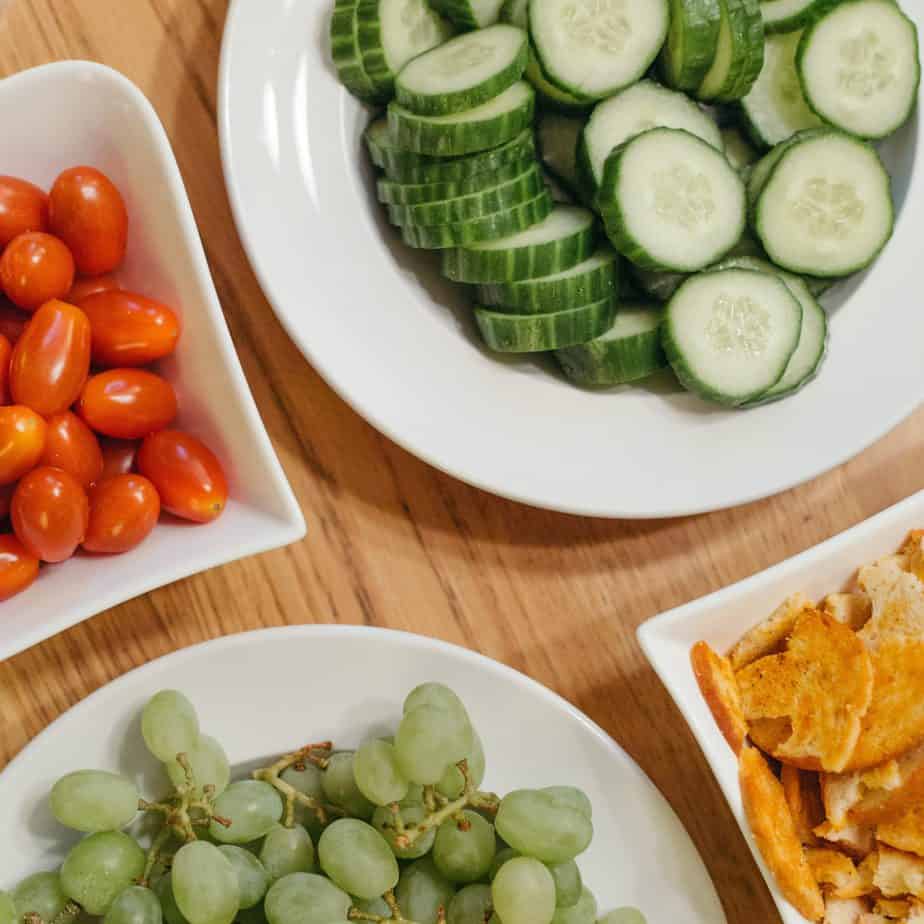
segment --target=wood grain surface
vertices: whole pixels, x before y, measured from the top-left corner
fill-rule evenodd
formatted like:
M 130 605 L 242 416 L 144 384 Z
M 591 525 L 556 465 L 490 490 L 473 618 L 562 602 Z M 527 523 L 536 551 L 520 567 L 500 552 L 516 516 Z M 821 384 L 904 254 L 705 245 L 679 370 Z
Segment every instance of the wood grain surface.
M 148 95 L 168 129 L 189 193 L 230 329 L 266 424 L 309 522 L 308 536 L 300 544 L 187 579 L 112 610 L 0 665 L 0 768 L 65 709 L 127 670 L 182 647 L 221 635 L 274 625 L 322 622 L 387 626 L 434 636 L 478 650 L 522 670 L 574 702 L 624 746 L 666 795 L 692 834 L 718 887 L 731 924 L 779 921 L 749 852 L 693 739 L 640 652 L 633 633 L 641 622 L 661 611 L 759 571 L 858 522 L 924 486 L 924 412 L 920 412 L 855 461 L 795 491 L 733 511 L 674 521 L 620 522 L 585 519 L 529 509 L 470 488 L 426 466 L 374 431 L 328 388 L 287 339 L 259 288 L 236 235 L 223 185 L 216 129 L 217 67 L 227 0 L 10 0 L 0 11 L 0 75 L 63 58 L 94 59 L 124 72 Z

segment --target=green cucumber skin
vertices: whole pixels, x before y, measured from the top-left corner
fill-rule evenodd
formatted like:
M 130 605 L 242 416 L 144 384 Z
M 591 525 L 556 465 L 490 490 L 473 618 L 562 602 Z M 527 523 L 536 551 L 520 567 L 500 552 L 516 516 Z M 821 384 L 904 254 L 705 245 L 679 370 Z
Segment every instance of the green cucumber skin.
M 630 270 L 632 277 L 644 294 L 660 302 L 668 302 L 680 286 L 689 278 L 688 274 L 645 270 L 629 262 Z
M 527 78 L 534 88 L 539 99 L 545 107 L 568 113 L 586 113 L 592 108 L 593 102 L 576 96 L 562 89 L 551 82 L 543 70 L 534 48 L 530 47 L 529 58 L 525 73 Z
M 481 27 L 468 0 L 429 0 L 430 6 L 436 11 L 465 31 L 472 31 Z
M 356 8 L 357 38 L 363 68 L 376 91 L 378 98 L 384 100 L 391 99 L 395 92 L 395 74 L 388 65 L 383 48 L 378 0 L 359 0 Z
M 580 200 L 585 204 L 599 212 L 599 206 L 597 202 L 597 195 L 598 189 L 592 166 L 588 147 L 585 137 L 585 132 L 583 129 L 579 136 L 575 157 L 577 190 Z
M 660 71 L 667 86 L 683 91 L 692 92 L 698 89 L 709 70 L 716 50 L 721 20 L 719 0 L 670 0 L 671 12 L 671 25 L 660 58 Z M 675 35 L 681 46 L 678 50 L 671 42 Z M 674 67 L 675 56 L 679 56 L 680 69 Z M 673 31 L 676 23 L 677 32 Z
M 573 173 L 569 176 L 565 176 L 563 170 L 554 166 L 547 158 L 542 142 L 542 134 L 541 129 L 542 117 L 540 116 L 536 137 L 540 162 L 548 174 L 552 176 L 564 189 L 568 193 L 579 200 L 583 197 L 579 185 L 579 178 L 577 170 L 576 149 Z M 580 138 L 580 130 L 577 137 Z
M 721 85 L 712 92 L 706 92 L 701 85 L 696 94 L 698 98 L 710 102 L 733 102 L 747 95 L 763 68 L 764 42 L 763 20 L 760 12 L 758 0 L 720 0 L 726 7 L 732 39 L 732 59 L 730 68 Z
M 596 339 L 610 328 L 615 318 L 615 300 L 611 298 L 563 311 L 537 315 L 509 315 L 478 307 L 474 311 L 477 324 L 486 344 L 494 351 L 507 353 L 546 352 L 565 348 Z
M 357 8 L 356 3 L 349 0 L 338 0 L 331 16 L 329 33 L 330 37 L 332 58 L 340 81 L 352 94 L 365 103 L 373 104 L 383 101 L 380 93 L 364 70 L 358 43 L 356 14 Z
M 735 86 L 727 97 L 721 97 L 719 101 L 726 102 L 732 102 L 744 98 L 750 91 L 763 69 L 765 48 L 764 26 L 758 0 L 744 0 L 744 6 L 746 13 L 746 19 L 745 26 L 748 33 L 747 46 L 750 50 L 740 73 L 739 78 Z
M 619 386 L 642 380 L 669 365 L 662 345 L 660 327 L 653 330 L 617 340 L 597 340 L 556 351 L 556 358 L 567 377 L 578 385 L 594 388 Z
M 769 34 L 793 32 L 804 28 L 823 16 L 831 9 L 840 4 L 843 0 L 816 0 L 811 5 L 799 13 L 781 20 L 772 21 L 764 20 L 765 26 L 765 31 Z
M 527 171 L 535 162 L 534 157 L 524 161 L 511 163 L 490 172 L 485 172 L 457 181 L 422 184 L 403 184 L 387 179 L 378 179 L 377 184 L 377 199 L 384 204 L 407 205 L 425 203 L 454 198 L 487 190 L 513 179 Z

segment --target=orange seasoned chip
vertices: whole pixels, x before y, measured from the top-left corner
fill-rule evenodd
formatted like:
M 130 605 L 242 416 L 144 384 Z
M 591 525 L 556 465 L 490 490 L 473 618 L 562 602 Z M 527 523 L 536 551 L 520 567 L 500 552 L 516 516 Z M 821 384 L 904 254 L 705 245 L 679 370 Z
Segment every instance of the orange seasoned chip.
M 853 861 L 843 853 L 831 847 L 810 847 L 805 850 L 806 859 L 816 881 L 825 893 L 835 897 L 847 899 L 860 897 L 868 893 Z
M 924 859 L 883 845 L 878 849 L 878 863 L 874 879 L 874 886 L 886 897 L 900 897 L 910 895 L 924 900 Z
M 875 650 L 884 642 L 897 639 L 914 641 L 924 639 L 924 584 L 914 575 L 900 570 L 891 582 L 884 580 L 868 592 L 872 606 L 871 618 L 860 631 L 859 635 L 871 650 Z
M 898 554 L 911 554 L 916 548 L 920 548 L 924 539 L 924 530 L 912 530 L 909 534 L 901 548 Z
M 780 778 L 786 800 L 792 815 L 797 834 L 804 845 L 809 846 L 817 844 L 818 839 L 813 829 L 823 822 L 825 816 L 817 774 L 809 772 L 784 764 L 781 768 Z
M 872 604 L 870 598 L 864 594 L 848 593 L 829 594 L 822 602 L 822 609 L 838 621 L 856 631 L 862 628 L 869 619 L 872 613 Z
M 770 616 L 747 632 L 729 651 L 728 658 L 736 672 L 758 659 L 782 650 L 786 641 L 793 631 L 799 614 L 811 605 L 803 594 L 795 594 L 783 602 Z
M 859 859 L 867 858 L 873 850 L 875 843 L 873 828 L 855 825 L 849 825 L 837 829 L 830 821 L 826 821 L 814 828 L 814 833 L 825 841 L 834 844 L 852 857 Z
M 705 642 L 700 641 L 691 649 L 691 664 L 701 692 L 719 728 L 729 745 L 736 754 L 740 752 L 747 734 L 747 729 L 741 709 L 737 683 L 730 664 L 727 659 L 718 654 Z
M 860 590 L 872 598 L 888 590 L 899 578 L 903 574 L 908 573 L 909 555 L 902 553 L 886 556 L 870 564 L 860 567 L 857 573 L 857 585 Z
M 879 824 L 876 829 L 876 836 L 879 841 L 896 849 L 924 857 L 924 803 L 917 802 L 890 819 Z
M 869 911 L 869 904 L 865 901 L 858 898 L 848 899 L 840 899 L 833 897 L 827 897 L 825 903 L 825 915 L 823 924 L 866 924 L 864 917 Z
M 898 899 L 894 898 L 879 898 L 874 903 L 874 912 L 881 915 L 889 920 L 900 920 L 904 921 L 910 913 L 912 907 L 911 900 L 903 898 Z

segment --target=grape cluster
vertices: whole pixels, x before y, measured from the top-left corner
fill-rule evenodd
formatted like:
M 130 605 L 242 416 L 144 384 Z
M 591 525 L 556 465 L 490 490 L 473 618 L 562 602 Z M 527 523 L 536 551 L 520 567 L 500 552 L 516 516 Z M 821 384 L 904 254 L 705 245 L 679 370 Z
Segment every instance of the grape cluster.
M 335 751 L 331 742 L 308 745 L 241 780 L 231 781 L 231 767 L 220 743 L 201 732 L 195 708 L 183 694 L 169 689 L 156 694 L 143 710 L 141 728 L 148 750 L 163 763 L 172 790 L 161 802 L 144 801 L 131 780 L 103 770 L 84 770 L 66 775 L 54 785 L 49 802 L 57 821 L 86 835 L 70 851 L 59 870 L 33 874 L 8 893 L 0 891 L 0 924 L 69 924 L 100 917 L 105 924 L 329 924 L 357 921 L 415 924 L 645 924 L 640 911 L 624 907 L 599 918 L 596 899 L 583 882 L 575 858 L 589 847 L 593 833 L 591 802 L 581 790 L 565 786 L 512 792 L 502 799 L 479 789 L 486 771 L 483 745 L 460 698 L 444 685 L 428 682 L 409 693 L 394 738 L 370 738 L 355 751 Z M 160 821 L 146 849 L 124 829 L 135 821 L 139 809 Z

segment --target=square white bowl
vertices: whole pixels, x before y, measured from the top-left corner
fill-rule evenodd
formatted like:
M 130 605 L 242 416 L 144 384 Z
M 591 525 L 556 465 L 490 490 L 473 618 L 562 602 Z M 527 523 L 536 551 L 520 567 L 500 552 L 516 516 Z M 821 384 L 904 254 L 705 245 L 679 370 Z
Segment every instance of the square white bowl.
M 183 183 L 164 128 L 144 95 L 125 77 L 106 67 L 89 62 L 69 61 L 36 68 L 0 81 L 0 124 L 16 127 L 0 137 L 0 173 L 24 177 L 47 189 L 61 169 L 86 163 L 102 169 L 122 191 L 129 213 L 129 240 L 126 260 L 119 274 L 123 285 L 164 301 L 180 313 L 183 329 L 176 354 L 158 368 L 176 389 L 180 409 L 176 425 L 201 437 L 220 457 L 228 474 L 231 498 L 223 516 L 213 524 L 197 526 L 173 519 L 159 524 L 145 543 L 123 556 L 77 556 L 65 563 L 45 568 L 29 590 L 0 604 L 0 658 L 5 658 L 118 603 L 201 570 L 298 540 L 305 532 L 304 519 L 260 419 L 227 330 Z
M 819 599 L 842 588 L 852 578 L 858 567 L 897 550 L 911 529 L 924 527 L 924 490 L 868 520 L 799 555 L 725 589 L 657 616 L 638 628 L 638 639 L 647 657 L 692 730 L 732 810 L 771 891 L 784 924 L 804 924 L 804 919 L 781 895 L 760 856 L 745 819 L 738 782 L 737 760 L 718 729 L 702 696 L 690 666 L 689 649 L 701 639 L 723 653 L 743 635 L 745 631 L 766 617 L 790 594 L 801 591 L 811 599 Z

